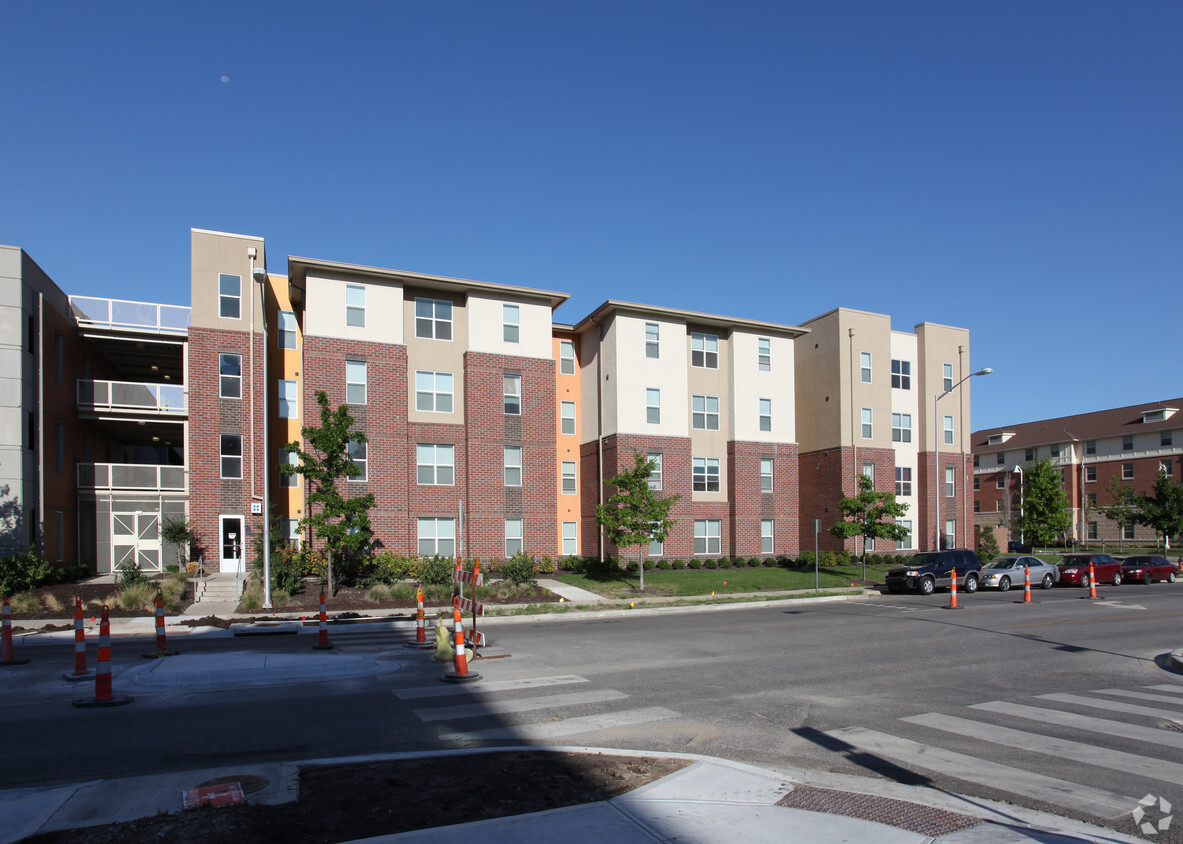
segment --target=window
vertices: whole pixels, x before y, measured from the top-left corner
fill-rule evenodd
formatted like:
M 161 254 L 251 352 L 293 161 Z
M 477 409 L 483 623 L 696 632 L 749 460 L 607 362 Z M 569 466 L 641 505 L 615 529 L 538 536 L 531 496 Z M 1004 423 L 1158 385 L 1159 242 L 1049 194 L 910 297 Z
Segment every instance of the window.
M 455 523 L 453 518 L 429 518 L 419 517 L 417 521 L 418 554 L 427 557 L 437 556 L 450 557 L 454 556 L 456 551 L 455 534 Z
M 948 548 L 952 548 L 956 546 L 955 533 L 955 520 L 949 518 L 945 523 L 945 533 L 943 540 L 942 547 Z
M 298 453 L 289 451 L 285 448 L 280 448 L 277 461 L 277 466 L 289 465 L 295 468 L 299 466 L 299 457 Z M 300 475 L 296 473 L 288 474 L 281 472 L 279 474 L 279 485 L 283 488 L 298 488 Z
M 219 396 L 223 398 L 241 398 L 241 386 L 242 356 L 238 354 L 224 354 L 219 354 L 219 369 L 220 373 Z
M 1168 477 L 1173 477 L 1173 459 L 1165 459 L 1160 462 L 1160 470 Z
M 560 374 L 564 374 L 571 375 L 575 374 L 575 350 L 573 341 L 565 340 L 561 340 L 559 345 L 560 347 Z
M 945 467 L 945 493 L 946 497 L 954 497 L 955 493 L 955 471 L 954 467 Z
M 345 360 L 346 404 L 364 405 L 367 401 L 367 361 Z
M 576 403 L 572 401 L 561 401 L 560 406 L 561 425 L 559 430 L 563 434 L 570 434 L 572 435 L 576 433 Z
M 562 554 L 570 556 L 578 553 L 577 538 L 577 523 L 573 521 L 564 521 L 562 524 L 562 541 L 561 550 Z
M 561 476 L 562 494 L 567 495 L 575 495 L 577 492 L 577 486 L 576 465 L 575 461 L 561 461 Z
M 511 557 L 522 552 L 523 548 L 523 519 L 505 519 L 505 549 L 506 557 Z
M 1124 435 L 1122 439 L 1122 451 L 1128 451 L 1133 450 L 1133 435 Z
M 646 388 L 646 420 L 648 424 L 660 424 L 660 389 Z
M 694 367 L 718 369 L 718 339 L 717 335 L 695 332 L 691 332 L 691 363 Z
M 953 376 L 953 365 L 950 363 L 946 363 L 942 365 L 943 373 L 943 386 L 944 392 L 948 392 L 952 390 L 954 385 Z
M 1096 440 L 1087 440 L 1085 446 L 1085 453 L 1088 455 L 1095 455 L 1097 452 L 1097 445 Z
M 220 456 L 221 470 L 220 477 L 224 479 L 242 479 L 242 436 L 233 434 L 220 434 Z
M 1132 522 L 1127 522 L 1122 525 L 1122 538 L 1126 540 L 1131 540 L 1135 539 L 1135 524 Z
M 1087 522 L 1087 538 L 1090 540 L 1096 540 L 1099 538 L 1098 529 L 1098 522 L 1094 521 Z
M 693 458 L 693 492 L 718 492 L 720 489 L 719 458 Z
M 762 493 L 769 493 L 773 491 L 773 476 L 774 462 L 772 458 L 760 458 L 760 488 Z
M 758 371 L 770 371 L 770 338 L 758 338 Z
M 1006 489 L 1006 475 L 1000 472 L 996 477 L 996 489 Z
M 363 482 L 367 480 L 367 470 L 368 466 L 367 453 L 367 442 L 355 439 L 351 439 L 347 447 L 348 456 L 351 462 L 358 470 L 358 474 L 347 479 L 350 481 Z
M 504 486 L 518 487 L 522 486 L 522 448 L 518 446 L 505 446 L 503 459 L 504 465 Z
M 299 418 L 299 405 L 297 391 L 297 380 L 281 379 L 278 383 L 277 392 L 278 414 L 279 418 Z
M 366 292 L 364 287 L 359 285 L 346 285 L 346 325 L 353 327 L 365 327 Z
M 954 444 L 954 418 L 951 414 L 944 416 L 944 444 Z
M 702 430 L 719 430 L 719 400 L 717 396 L 692 395 L 692 428 Z
M 520 309 L 518 305 L 507 304 L 503 304 L 503 338 L 506 343 L 518 343 L 520 338 Z
M 660 328 L 658 323 L 645 323 L 645 354 L 646 358 L 659 359 L 659 344 Z
M 997 465 L 1004 465 L 1006 461 L 1004 452 L 1001 452 L 996 455 L 996 461 Z
M 1132 480 L 1134 476 L 1134 463 L 1122 463 L 1122 480 Z
M 455 461 L 454 454 L 454 445 L 448 444 L 416 444 L 417 485 L 453 485 Z
M 912 520 L 897 520 L 897 524 L 904 528 L 907 532 L 906 536 L 902 539 L 897 541 L 896 550 L 909 549 L 913 547 L 912 524 Z
M 453 412 L 453 374 L 442 372 L 416 371 L 416 410 L 430 412 L 449 413 Z
M 1096 506 L 1097 500 L 1097 493 L 1089 493 L 1085 496 L 1090 506 Z
M 1085 468 L 1085 482 L 1096 482 L 1097 476 L 1097 470 L 1095 466 L 1090 466 Z
M 893 359 L 891 362 L 891 386 L 896 389 L 911 390 L 911 361 L 897 360 Z
M 760 532 L 761 554 L 773 554 L 774 521 L 770 519 L 762 519 L 760 522 Z
M 872 383 L 872 355 L 868 352 L 860 352 L 860 379 L 861 383 Z
M 64 424 L 57 421 L 54 425 L 54 451 L 55 471 L 60 473 L 64 472 L 64 453 L 65 449 L 64 440 Z M 59 542 L 63 539 L 59 533 Z
M 1057 458 L 1061 456 L 1061 444 L 1054 444 L 1050 446 L 1050 457 Z
M 1160 431 L 1160 446 L 1165 447 L 1169 447 L 1173 445 L 1173 440 L 1172 431 L 1168 430 Z
M 292 350 L 296 349 L 297 329 L 296 317 L 293 311 L 280 310 L 278 314 L 278 332 L 277 343 L 279 349 L 288 349 Z
M 761 398 L 759 401 L 759 430 L 763 432 L 770 432 L 772 428 L 771 423 L 771 399 Z
M 648 543 L 647 550 L 647 556 L 652 557 L 662 557 L 664 554 L 664 542 L 656 540 L 652 540 Z
M 451 341 L 452 337 L 452 303 L 448 301 L 425 298 L 415 298 L 415 336 L 421 338 Z
M 521 375 L 504 375 L 503 383 L 504 413 L 510 415 L 521 415 Z
M 981 506 L 980 501 L 974 499 L 974 512 L 977 513 L 981 512 Z
M 895 492 L 896 496 L 912 496 L 912 469 L 909 467 L 899 467 L 897 466 L 895 470 Z
M 1034 459 L 1034 449 L 1029 447 L 1024 450 L 1025 452 L 1024 461 L 1028 463 L 1032 462 Z
M 230 319 L 241 319 L 241 276 L 236 274 L 219 273 L 219 317 Z
M 911 414 L 892 413 L 892 438 L 893 442 L 912 442 L 912 430 Z
M 976 469 L 980 467 L 980 455 L 975 454 L 973 458 L 973 467 Z
M 663 481 L 662 472 L 662 453 L 651 452 L 647 455 L 651 467 L 651 471 L 648 480 L 649 488 L 655 490 L 661 490 Z
M 873 409 L 865 407 L 861 409 L 861 429 L 862 439 L 873 439 Z
M 974 477 L 973 488 L 975 492 L 980 491 L 980 478 Z
M 699 555 L 718 555 L 721 551 L 721 520 L 700 519 L 694 521 L 694 554 Z
M 872 488 L 874 488 L 875 474 L 875 464 L 872 462 L 864 461 L 862 468 L 862 474 L 868 477 L 872 482 Z

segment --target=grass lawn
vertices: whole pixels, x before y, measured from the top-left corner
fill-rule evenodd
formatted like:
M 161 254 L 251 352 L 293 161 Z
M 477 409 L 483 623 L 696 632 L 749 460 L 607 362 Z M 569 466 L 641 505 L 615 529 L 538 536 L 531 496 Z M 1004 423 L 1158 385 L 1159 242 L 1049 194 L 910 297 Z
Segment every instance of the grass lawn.
M 709 596 L 713 593 L 720 595 L 749 592 L 764 592 L 814 589 L 815 575 L 813 569 L 762 568 L 669 571 L 655 570 L 645 572 L 646 594 L 679 597 Z M 586 589 L 610 598 L 626 598 L 635 594 L 639 588 L 639 575 L 622 572 L 563 574 L 557 579 L 566 584 Z M 861 584 L 862 566 L 821 568 L 817 582 L 822 590 L 849 586 L 853 583 Z M 882 583 L 887 566 L 867 566 L 867 583 Z

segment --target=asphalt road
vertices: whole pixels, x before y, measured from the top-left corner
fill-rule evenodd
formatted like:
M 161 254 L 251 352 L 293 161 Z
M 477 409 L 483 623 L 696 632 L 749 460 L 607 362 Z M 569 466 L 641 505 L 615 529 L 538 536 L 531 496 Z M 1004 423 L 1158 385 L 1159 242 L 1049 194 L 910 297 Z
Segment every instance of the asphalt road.
M 856 602 L 810 603 L 780 602 L 738 610 L 490 622 L 488 657 L 472 664 L 483 679 L 463 688 L 441 683 L 427 655 L 401 648 L 411 630 L 332 633 L 338 652 L 380 657 L 391 670 L 368 679 L 255 688 L 167 691 L 120 688 L 151 639 L 114 644 L 115 691 L 136 695 L 132 705 L 106 710 L 76 710 L 69 701 L 91 693 L 59 678 L 70 665 L 69 646 L 27 646 L 30 665 L 0 672 L 8 787 L 260 761 L 478 745 L 527 743 L 602 746 L 700 753 L 768 765 L 882 777 L 1023 805 L 1097 823 L 1130 811 L 1147 794 L 1183 807 L 1183 677 L 1166 669 L 1165 653 L 1183 646 L 1183 583 L 1101 588 L 1102 601 L 1088 601 L 1082 589 L 1035 590 L 1033 605 L 1021 605 L 1022 591 L 958 596 L 961 609 L 946 609 L 950 595 L 889 595 Z M 169 641 L 184 654 L 235 649 L 308 653 L 312 636 Z M 1182 823 L 1154 840 L 1175 841 Z

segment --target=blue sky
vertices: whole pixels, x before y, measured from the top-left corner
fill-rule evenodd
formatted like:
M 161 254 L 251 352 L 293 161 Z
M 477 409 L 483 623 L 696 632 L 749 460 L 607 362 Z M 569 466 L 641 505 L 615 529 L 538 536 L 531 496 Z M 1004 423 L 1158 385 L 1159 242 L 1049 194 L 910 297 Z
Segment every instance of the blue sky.
M 271 272 L 286 272 L 286 256 L 296 255 L 570 292 L 555 320 L 575 323 L 608 297 L 795 325 L 838 306 L 888 313 L 901 331 L 925 320 L 970 328 L 972 365 L 996 370 L 972 381 L 975 429 L 1183 396 L 1178 369 L 1183 183 L 1183 3 L 1070 0 L 963 2 L 631 2 L 97 3 L 9 0 L 3 7 L 0 242 L 21 246 L 69 293 L 188 304 L 190 226 L 264 236 Z

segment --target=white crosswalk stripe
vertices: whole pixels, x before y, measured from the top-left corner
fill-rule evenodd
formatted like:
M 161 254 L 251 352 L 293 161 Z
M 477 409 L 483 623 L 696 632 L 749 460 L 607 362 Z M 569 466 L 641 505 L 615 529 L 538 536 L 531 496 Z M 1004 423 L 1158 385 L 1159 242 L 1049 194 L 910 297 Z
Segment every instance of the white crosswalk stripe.
M 1163 746 L 1183 749 L 1183 733 L 1170 732 L 1162 729 L 1137 725 L 1058 710 L 1054 710 L 1000 701 L 973 704 L 971 708 L 1014 716 L 1048 724 L 1065 726 L 1074 729 L 1106 735 L 1113 735 Z
M 552 695 L 545 697 L 521 698 L 503 701 L 489 701 L 475 704 L 415 710 L 415 714 L 424 722 L 450 720 L 516 713 L 570 706 L 576 706 L 627 698 L 626 694 L 613 690 L 595 690 L 587 692 Z
M 678 713 L 663 707 L 649 707 L 604 714 L 571 718 L 559 721 L 447 734 L 440 737 L 443 741 L 464 741 L 478 739 L 511 739 L 544 740 L 570 735 L 644 723 L 678 717 Z
M 486 693 L 541 688 L 550 686 L 589 682 L 586 678 L 576 675 L 555 675 L 553 676 L 521 678 L 509 680 L 482 680 L 477 687 L 462 686 L 445 686 L 441 685 L 395 690 L 394 694 L 401 699 L 424 698 L 451 695 L 472 695 L 474 690 Z
M 1122 689 L 1099 689 L 1090 692 L 1094 694 L 1104 694 L 1154 702 L 1162 702 L 1183 707 L 1183 698 L 1173 697 L 1162 695 L 1158 695 Z
M 1171 719 L 1180 718 L 1180 712 L 1176 710 L 1171 710 L 1120 703 L 1114 701 L 1063 693 L 1038 695 L 1038 699 L 1103 709 L 1111 713 L 1121 713 Z

